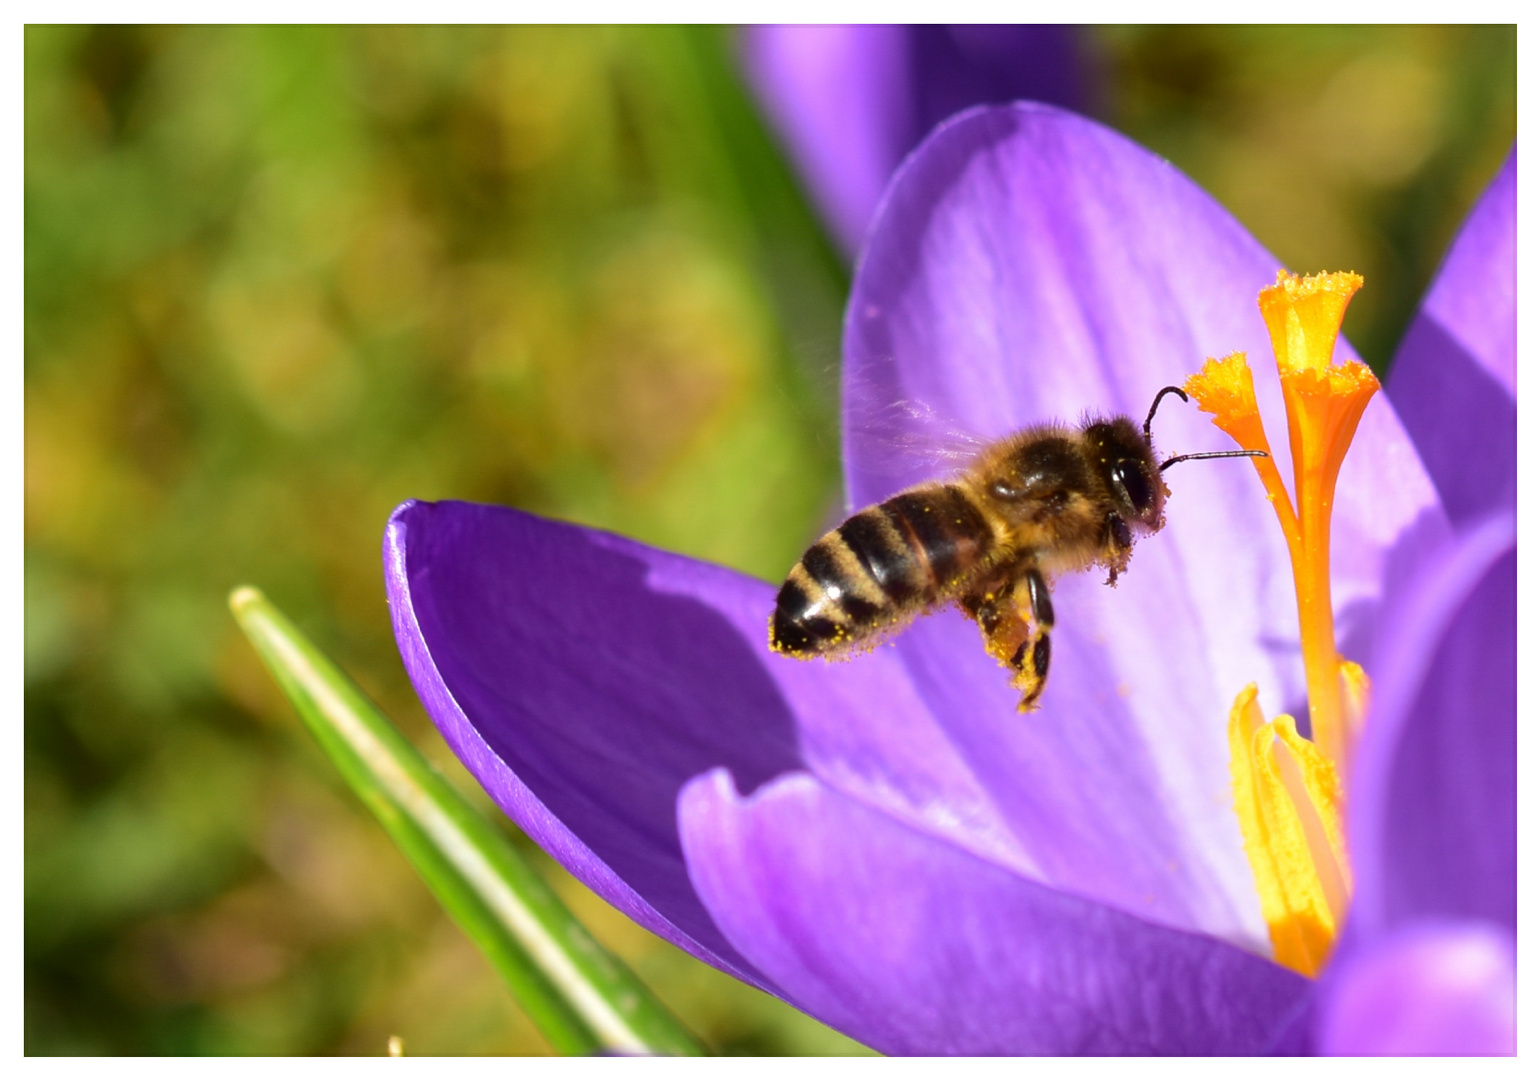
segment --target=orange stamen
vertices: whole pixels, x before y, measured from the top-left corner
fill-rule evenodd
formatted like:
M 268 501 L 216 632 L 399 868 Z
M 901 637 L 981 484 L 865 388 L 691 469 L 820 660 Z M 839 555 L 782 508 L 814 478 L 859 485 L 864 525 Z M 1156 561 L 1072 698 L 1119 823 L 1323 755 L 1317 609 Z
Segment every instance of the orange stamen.
M 1313 739 L 1333 763 L 1345 768 L 1349 752 L 1340 670 L 1342 660 L 1335 647 L 1330 585 L 1330 522 L 1337 476 L 1365 407 L 1380 385 L 1370 369 L 1354 359 L 1333 365 L 1332 356 L 1346 305 L 1363 282 L 1357 274 L 1337 273 L 1300 278 L 1279 270 L 1276 284 L 1261 291 L 1258 302 L 1274 347 L 1288 421 L 1295 482 L 1292 503 L 1272 457 L 1252 459 L 1283 529 L 1293 566 Z M 1236 353 L 1219 360 L 1207 360 L 1201 372 L 1186 379 L 1185 388 L 1202 410 L 1215 414 L 1215 423 L 1245 449 L 1270 450 L 1257 406 L 1250 370 L 1244 354 Z
M 1332 355 L 1346 306 L 1363 281 L 1357 274 L 1326 274 L 1300 279 L 1280 270 L 1276 286 L 1262 290 L 1258 302 L 1274 346 L 1288 420 L 1295 479 L 1295 503 L 1301 542 L 1294 570 L 1313 739 L 1334 763 L 1345 764 L 1347 749 L 1339 674 L 1340 658 L 1335 648 L 1329 569 L 1330 525 L 1337 475 L 1365 408 L 1380 384 L 1369 368 L 1354 359 L 1332 366 Z
M 1236 810 L 1278 963 L 1313 976 L 1325 962 L 1346 909 L 1351 879 L 1341 828 L 1344 777 L 1367 710 L 1369 682 L 1361 667 L 1342 658 L 1336 650 L 1330 587 L 1330 523 L 1337 477 L 1363 412 L 1380 383 L 1365 365 L 1353 360 L 1331 363 L 1346 306 L 1363 281 L 1357 274 L 1337 273 L 1300 278 L 1279 270 L 1276 284 L 1260 291 L 1259 306 L 1273 345 L 1287 414 L 1294 481 L 1292 502 L 1272 456 L 1252 459 L 1286 538 L 1294 575 L 1313 742 L 1302 739 L 1287 715 L 1265 723 L 1252 685 L 1236 698 L 1230 718 L 1231 770 Z M 1244 449 L 1270 451 L 1246 357 L 1236 353 L 1206 362 L 1200 372 L 1188 378 L 1183 389 Z

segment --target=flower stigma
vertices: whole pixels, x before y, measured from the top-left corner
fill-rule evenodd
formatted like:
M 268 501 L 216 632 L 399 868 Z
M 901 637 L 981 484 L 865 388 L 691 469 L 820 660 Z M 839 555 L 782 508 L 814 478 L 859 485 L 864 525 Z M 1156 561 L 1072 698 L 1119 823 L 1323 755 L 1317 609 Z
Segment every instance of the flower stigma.
M 1369 679 L 1360 666 L 1341 657 L 1336 648 L 1330 588 L 1330 527 L 1336 480 L 1363 412 L 1380 383 L 1366 365 L 1354 360 L 1331 363 L 1346 306 L 1363 282 L 1358 274 L 1333 272 L 1299 278 L 1280 269 L 1275 284 L 1260 291 L 1259 306 L 1272 343 L 1286 411 L 1294 481 L 1292 500 L 1274 461 L 1258 409 L 1251 370 L 1242 352 L 1210 360 L 1183 385 L 1201 410 L 1214 415 L 1214 423 L 1244 449 L 1269 451 L 1269 456 L 1251 458 L 1285 536 L 1292 565 L 1308 696 L 1311 739 L 1301 737 L 1291 716 L 1265 721 L 1252 683 L 1240 692 L 1232 707 L 1228 726 L 1234 804 L 1277 962 L 1306 975 L 1317 975 L 1329 956 L 1351 892 L 1351 872 L 1343 839 L 1344 784 L 1368 703 Z

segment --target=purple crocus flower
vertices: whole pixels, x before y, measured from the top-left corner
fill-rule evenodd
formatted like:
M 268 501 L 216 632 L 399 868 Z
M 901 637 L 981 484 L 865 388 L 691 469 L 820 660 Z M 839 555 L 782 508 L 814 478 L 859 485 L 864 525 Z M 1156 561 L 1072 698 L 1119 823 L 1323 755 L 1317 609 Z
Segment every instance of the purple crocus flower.
M 1511 1051 L 1515 927 L 1513 488 L 1455 510 L 1477 481 L 1438 455 L 1513 445 L 1513 171 L 1511 160 L 1478 210 L 1419 320 L 1470 361 L 1453 374 L 1422 355 L 1431 331 L 1410 334 L 1390 390 L 1367 407 L 1338 485 L 1332 565 L 1338 642 L 1375 679 L 1348 804 L 1358 894 L 1335 960 L 1318 983 L 1274 964 L 1231 802 L 1226 714 L 1238 689 L 1255 680 L 1264 700 L 1299 711 L 1304 692 L 1287 550 L 1250 466 L 1219 462 L 1176 470 L 1168 526 L 1141 546 L 1115 591 L 1087 574 L 1059 582 L 1053 678 L 1039 712 L 1017 713 L 1005 674 L 982 651 L 975 626 L 948 612 L 921 619 L 891 645 L 846 663 L 797 662 L 769 653 L 766 626 L 776 586 L 614 536 L 485 505 L 407 502 L 392 517 L 384 544 L 390 605 L 411 679 L 446 740 L 506 812 L 574 875 L 657 935 L 886 1053 L 1261 1053 L 1305 1050 Z M 1088 410 L 1140 415 L 1159 386 L 1180 382 L 1206 355 L 1270 354 L 1254 303 L 1278 264 L 1219 206 L 1171 166 L 1098 124 L 1039 105 L 969 111 L 940 128 L 903 167 L 886 196 L 858 269 L 845 323 L 846 487 L 853 507 L 926 477 L 925 467 L 896 456 L 866 421 L 879 416 L 923 438 L 925 412 L 887 409 L 910 401 L 986 437 Z M 1165 452 L 1220 449 L 1219 436 L 1194 409 L 1169 408 L 1155 435 Z M 1507 412 L 1445 384 L 1487 371 L 1507 390 Z M 1283 430 L 1277 384 L 1259 380 L 1259 404 L 1274 431 Z M 1435 391 L 1444 408 L 1407 434 L 1396 409 L 1412 414 Z
M 831 25 L 809 26 L 766 25 L 745 28 L 740 46 L 747 78 L 789 151 L 823 217 L 848 256 L 858 251 L 883 191 L 903 158 L 941 121 L 973 105 L 1032 99 L 1084 112 L 1089 94 L 1078 28 L 1061 25 Z

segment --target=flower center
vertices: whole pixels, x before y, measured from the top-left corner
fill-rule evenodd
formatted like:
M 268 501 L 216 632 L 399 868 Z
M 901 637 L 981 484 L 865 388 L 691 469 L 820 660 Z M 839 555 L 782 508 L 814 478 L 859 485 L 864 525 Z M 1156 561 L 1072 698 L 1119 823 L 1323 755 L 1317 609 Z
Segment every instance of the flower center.
M 1235 806 L 1277 962 L 1311 976 L 1325 963 L 1346 910 L 1352 884 L 1342 831 L 1345 777 L 1367 704 L 1369 682 L 1359 665 L 1343 659 L 1336 650 L 1330 589 L 1330 522 L 1337 476 L 1363 411 L 1380 384 L 1367 366 L 1352 360 L 1333 365 L 1332 355 L 1347 304 L 1363 281 L 1357 274 L 1337 273 L 1300 278 L 1279 270 L 1276 284 L 1261 291 L 1258 302 L 1274 348 L 1288 423 L 1294 482 L 1292 501 L 1272 457 L 1251 458 L 1284 533 L 1293 568 L 1312 740 L 1302 739 L 1289 715 L 1265 722 L 1253 683 L 1240 692 L 1230 712 L 1229 734 Z M 1245 449 L 1270 451 L 1245 354 L 1209 360 L 1183 386 L 1202 410 L 1214 414 L 1214 423 Z

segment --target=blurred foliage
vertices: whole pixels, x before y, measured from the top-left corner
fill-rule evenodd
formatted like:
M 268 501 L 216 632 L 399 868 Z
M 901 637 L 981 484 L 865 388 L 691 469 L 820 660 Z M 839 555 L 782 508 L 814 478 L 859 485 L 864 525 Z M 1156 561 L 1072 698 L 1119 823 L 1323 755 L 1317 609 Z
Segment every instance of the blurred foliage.
M 1402 334 L 1459 225 L 1513 146 L 1516 130 L 1516 28 L 1512 26 L 1292 26 L 1107 28 L 1096 36 L 1105 77 L 1106 120 L 1143 144 L 1171 159 L 1238 217 L 1264 245 L 1294 271 L 1355 270 L 1367 279 L 1346 316 L 1344 331 L 1367 363 L 1383 376 Z
M 843 275 L 743 96 L 717 34 L 685 31 L 226 29 L 29 29 L 26 37 L 27 1045 L 30 1052 L 381 1052 L 392 1033 L 412 1052 L 538 1052 L 544 1045 L 307 740 L 221 603 L 233 584 L 258 581 L 307 626 L 444 768 L 477 791 L 430 730 L 399 666 L 383 601 L 378 547 L 389 510 L 408 496 L 500 501 L 626 533 L 768 576 L 785 571 L 837 483 L 831 396 Z M 816 1024 L 636 930 L 545 862 L 569 903 L 707 1039 L 728 1050 L 841 1047 Z
M 223 606 L 231 585 L 258 583 L 300 621 L 479 806 L 490 805 L 432 732 L 400 668 L 384 605 L 378 549 L 388 511 L 406 497 L 491 500 L 618 531 L 772 579 L 785 571 L 834 506 L 838 472 L 833 392 L 845 275 L 736 79 L 727 33 L 705 28 L 32 28 L 25 32 L 25 1046 L 28 1053 L 381 1053 L 394 1033 L 411 1053 L 546 1053 L 490 968 L 457 931 L 305 735 Z M 1348 334 L 1380 370 L 1455 228 L 1513 141 L 1516 35 L 1510 27 L 1161 28 L 1094 31 L 1104 118 L 1193 174 L 1294 268 L 1356 268 L 1370 279 L 1349 313 Z M 567 902 L 701 1036 L 726 1053 L 844 1053 L 859 1049 L 835 1033 L 663 944 L 609 908 L 520 839 Z

